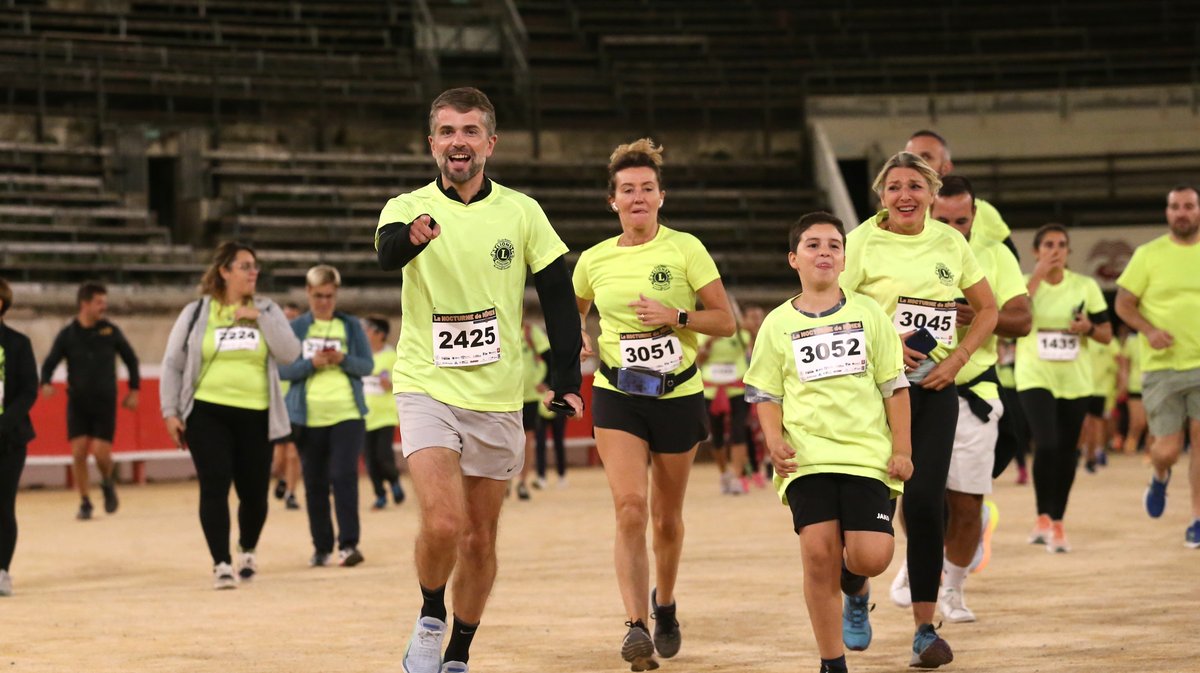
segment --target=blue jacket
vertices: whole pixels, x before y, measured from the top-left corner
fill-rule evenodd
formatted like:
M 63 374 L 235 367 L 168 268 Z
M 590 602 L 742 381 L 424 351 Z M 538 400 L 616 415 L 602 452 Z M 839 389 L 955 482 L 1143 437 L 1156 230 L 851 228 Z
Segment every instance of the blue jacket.
M 371 375 L 374 365 L 373 355 L 365 333 L 358 318 L 341 312 L 334 312 L 334 318 L 342 321 L 347 337 L 347 353 L 339 366 L 349 379 L 354 397 L 360 412 L 365 416 L 368 410 L 366 405 L 361 377 Z M 310 360 L 302 357 L 289 364 L 279 366 L 280 377 L 293 383 L 284 399 L 290 421 L 296 425 L 307 425 L 307 380 L 317 372 Z M 297 338 L 303 342 L 314 320 L 311 310 L 291 321 L 291 326 Z

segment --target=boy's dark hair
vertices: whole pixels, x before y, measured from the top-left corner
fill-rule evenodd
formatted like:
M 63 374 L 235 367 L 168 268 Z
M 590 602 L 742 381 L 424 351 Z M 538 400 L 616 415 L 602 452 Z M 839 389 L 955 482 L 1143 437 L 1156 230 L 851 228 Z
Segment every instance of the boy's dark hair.
M 792 227 L 789 233 L 789 252 L 795 252 L 804 232 L 818 224 L 828 224 L 834 226 L 840 235 L 844 247 L 846 238 L 844 223 L 840 219 L 830 213 L 823 211 L 818 211 L 802 215 Z

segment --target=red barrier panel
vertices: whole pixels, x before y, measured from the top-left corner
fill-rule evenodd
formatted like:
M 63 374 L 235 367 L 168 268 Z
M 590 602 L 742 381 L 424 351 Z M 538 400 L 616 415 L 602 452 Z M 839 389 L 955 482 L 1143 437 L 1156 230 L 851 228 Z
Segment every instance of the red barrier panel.
M 174 447 L 166 431 L 161 415 L 157 379 L 142 378 L 138 411 L 134 412 L 118 406 L 114 451 L 126 452 L 169 449 Z M 66 414 L 67 396 L 64 383 L 53 383 L 58 393 L 48 398 L 41 395 L 33 408 L 31 416 L 37 436 L 29 446 L 29 456 L 71 455 L 66 433 Z M 567 423 L 567 437 L 591 437 L 591 375 L 586 375 L 583 382 L 582 393 L 586 408 L 582 416 Z M 118 384 L 118 402 L 124 398 L 128 384 L 121 380 Z

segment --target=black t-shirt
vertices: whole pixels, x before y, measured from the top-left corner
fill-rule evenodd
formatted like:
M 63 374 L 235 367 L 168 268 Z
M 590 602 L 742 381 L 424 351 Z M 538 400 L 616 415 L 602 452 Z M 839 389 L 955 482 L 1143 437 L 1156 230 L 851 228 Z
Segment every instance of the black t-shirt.
M 100 320 L 92 328 L 84 328 L 76 318 L 60 331 L 42 367 L 41 383 L 48 383 L 60 361 L 66 358 L 68 370 L 68 390 L 72 395 L 105 396 L 116 396 L 116 372 L 115 357 L 119 355 L 129 371 L 129 390 L 137 390 L 140 386 L 140 377 L 137 357 L 120 330 L 107 320 Z

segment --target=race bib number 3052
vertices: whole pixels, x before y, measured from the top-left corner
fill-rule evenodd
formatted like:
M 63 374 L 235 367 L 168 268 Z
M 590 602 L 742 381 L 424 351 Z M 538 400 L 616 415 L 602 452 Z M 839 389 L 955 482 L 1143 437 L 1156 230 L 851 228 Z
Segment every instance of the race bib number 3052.
M 900 296 L 898 301 L 894 316 L 894 324 L 898 332 L 903 333 L 910 332 L 924 327 L 940 342 L 948 347 L 953 345 L 955 324 L 957 314 L 956 301 L 940 301 Z
M 665 326 L 651 332 L 629 333 L 621 333 L 619 342 L 621 365 L 625 367 L 643 367 L 664 373 L 672 372 L 682 364 L 683 353 L 680 341 L 672 328 Z
M 801 330 L 791 334 L 793 351 L 798 377 L 806 382 L 850 374 L 865 373 L 867 366 L 865 335 L 862 322 L 855 321 Z
M 1080 337 L 1076 334 L 1059 331 L 1046 331 L 1042 330 L 1037 333 L 1038 358 L 1045 361 L 1073 361 L 1077 359 L 1080 353 Z
M 251 327 L 232 326 L 225 328 L 215 328 L 214 333 L 217 352 L 242 351 L 253 351 L 258 349 L 260 340 L 260 333 L 257 328 Z
M 501 348 L 497 313 L 495 307 L 481 311 L 462 314 L 432 314 L 432 340 L 434 365 L 440 367 L 460 367 L 484 365 L 500 361 Z

